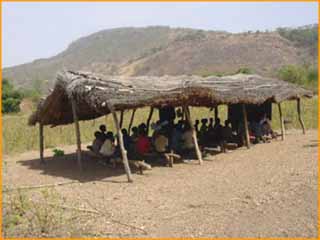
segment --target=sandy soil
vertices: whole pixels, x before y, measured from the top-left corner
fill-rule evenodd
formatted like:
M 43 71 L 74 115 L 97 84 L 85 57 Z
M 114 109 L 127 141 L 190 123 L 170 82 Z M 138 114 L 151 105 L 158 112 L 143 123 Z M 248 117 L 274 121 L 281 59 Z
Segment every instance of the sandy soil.
M 78 172 L 74 153 L 64 157 L 48 158 L 46 167 L 39 165 L 38 152 L 31 152 L 4 158 L 4 185 L 10 188 L 62 182 L 73 180 L 77 182 L 56 187 L 57 191 L 66 199 L 66 204 L 101 210 L 108 214 L 101 217 L 92 218 L 95 233 L 99 236 L 112 237 L 317 237 L 318 155 L 318 140 L 317 131 L 313 130 L 304 135 L 299 131 L 290 131 L 285 141 L 277 140 L 270 143 L 254 145 L 250 150 L 243 148 L 224 154 L 209 156 L 205 159 L 203 166 L 199 166 L 196 161 L 177 164 L 172 168 L 157 166 L 143 175 L 133 174 L 135 183 L 127 183 L 122 167 L 115 170 L 95 163 L 92 159 L 85 159 L 85 171 L 81 176 Z M 72 153 L 74 146 L 64 147 L 66 153 Z M 45 156 L 51 155 L 50 149 Z

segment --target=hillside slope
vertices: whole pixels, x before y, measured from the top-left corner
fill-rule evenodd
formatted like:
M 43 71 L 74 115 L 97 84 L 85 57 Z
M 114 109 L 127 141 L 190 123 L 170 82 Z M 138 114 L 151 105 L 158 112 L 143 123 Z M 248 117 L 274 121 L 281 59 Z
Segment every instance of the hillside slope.
M 52 86 L 56 73 L 63 68 L 69 69 L 101 72 L 105 74 L 139 75 L 190 74 L 206 74 L 214 72 L 232 73 L 243 67 L 247 67 L 258 73 L 272 76 L 276 69 L 284 65 L 310 63 L 316 62 L 317 56 L 311 54 L 307 46 L 297 44 L 289 38 L 278 33 L 280 31 L 232 34 L 225 32 L 194 30 L 194 29 L 160 27 L 156 26 L 143 28 L 121 28 L 101 31 L 79 39 L 69 45 L 66 50 L 51 58 L 36 60 L 30 63 L 3 69 L 3 76 L 13 81 L 17 86 L 30 87 L 34 81 L 48 81 L 46 88 Z

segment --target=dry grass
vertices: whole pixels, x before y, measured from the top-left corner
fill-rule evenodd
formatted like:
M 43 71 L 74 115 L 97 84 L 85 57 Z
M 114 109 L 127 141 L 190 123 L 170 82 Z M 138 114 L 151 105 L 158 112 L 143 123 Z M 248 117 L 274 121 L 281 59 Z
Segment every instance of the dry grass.
M 3 210 L 3 221 L 4 237 L 15 237 L 19 238 L 24 237 L 72 237 L 87 236 L 90 232 L 90 226 L 82 224 L 90 217 L 90 213 L 84 211 L 80 208 L 73 207 L 67 208 L 64 204 L 65 201 L 55 189 L 45 188 L 39 191 L 33 191 L 32 193 L 25 191 L 17 191 L 5 194 L 4 197 L 5 204 Z
M 27 115 L 8 115 L 3 117 L 3 154 L 10 154 L 38 149 L 39 147 L 39 135 L 37 127 L 31 127 L 27 126 Z M 72 124 L 54 128 L 46 127 L 45 130 L 45 144 L 46 148 L 51 148 L 60 146 L 73 144 L 76 142 L 75 137 L 74 127 Z M 96 131 L 100 124 L 105 124 L 106 122 L 109 130 L 114 131 L 114 127 L 111 115 L 107 119 L 101 118 L 91 121 L 80 122 L 82 142 L 88 142 L 92 141 L 94 131 Z M 302 103 L 303 118 L 307 128 L 317 128 L 318 124 L 318 99 L 316 98 L 309 100 L 303 100 Z M 297 117 L 296 106 L 296 101 L 283 103 L 283 113 L 285 118 L 294 122 L 288 127 L 293 128 L 300 128 Z M 207 108 L 192 108 L 192 120 L 210 117 L 215 114 Z M 136 110 L 135 120 L 133 126 L 145 121 L 150 111 L 146 108 Z M 273 113 L 274 111 L 272 122 L 274 129 L 279 129 L 279 119 L 277 106 L 273 105 Z M 219 115 L 221 120 L 225 120 L 227 116 L 227 110 L 226 106 L 219 106 Z M 125 112 L 123 127 L 127 127 L 129 123 L 131 112 Z M 154 111 L 152 121 L 156 121 L 158 118 L 158 113 Z

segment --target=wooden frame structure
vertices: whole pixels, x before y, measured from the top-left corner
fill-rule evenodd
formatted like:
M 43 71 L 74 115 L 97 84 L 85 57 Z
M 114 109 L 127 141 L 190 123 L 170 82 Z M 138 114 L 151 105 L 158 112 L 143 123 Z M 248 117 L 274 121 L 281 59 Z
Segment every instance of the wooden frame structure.
M 127 176 L 128 182 L 133 182 L 132 176 L 127 156 L 127 152 L 124 146 L 123 137 L 118 119 L 116 113 L 110 105 L 109 107 L 109 109 L 110 107 L 114 122 L 114 124 L 115 124 L 118 136 L 119 144 L 122 157 L 122 159 L 125 171 Z
M 182 106 L 185 119 L 190 123 L 195 149 L 199 164 L 203 163 L 197 139 L 197 135 L 192 122 L 189 106 L 196 106 L 214 107 L 215 119 L 218 118 L 218 104 L 242 104 L 243 121 L 245 130 L 246 147 L 250 148 L 249 128 L 245 104 L 261 104 L 268 100 L 278 104 L 281 126 L 282 139 L 286 138 L 285 133 L 283 115 L 280 103 L 286 100 L 297 100 L 298 118 L 303 132 L 305 135 L 305 126 L 301 114 L 301 103 L 300 98 L 305 97 L 311 98 L 314 93 L 295 85 L 287 82 L 255 75 L 247 75 L 241 74 L 221 77 L 213 76 L 205 78 L 197 76 L 171 76 L 159 77 L 151 76 L 129 77 L 125 78 L 114 76 L 105 76 L 88 73 L 69 71 L 65 71 L 58 74 L 56 84 L 53 90 L 44 100 L 40 102 L 37 109 L 29 118 L 29 125 L 39 124 L 39 132 L 40 162 L 44 164 L 44 126 L 48 125 L 55 126 L 74 123 L 77 142 L 77 160 L 80 171 L 82 170 L 81 139 L 79 121 L 94 119 L 105 115 L 112 114 L 114 123 L 117 131 L 122 160 L 129 182 L 133 181 L 128 162 L 126 149 L 124 147 L 121 130 L 123 123 L 124 111 L 133 109 L 128 128 L 130 132 L 137 108 L 151 106 L 147 122 L 147 131 L 149 130 L 150 124 L 155 106 Z M 120 111 L 120 122 L 117 115 L 116 111 Z
M 77 115 L 76 105 L 74 100 L 75 99 L 71 98 L 71 103 L 73 115 L 74 120 L 75 128 L 77 143 L 77 155 L 78 165 L 81 172 L 83 170 L 82 163 L 81 149 L 81 145 L 80 128 L 79 123 Z
M 150 122 L 151 120 L 153 115 L 154 109 L 155 108 L 151 107 L 150 108 L 149 116 L 148 117 L 146 126 L 147 126 L 146 130 L 147 136 L 149 132 Z
M 192 131 L 192 135 L 194 144 L 197 157 L 200 165 L 202 165 L 203 161 L 202 159 L 202 155 L 199 147 L 197 138 L 197 134 L 192 121 L 190 111 L 188 106 L 184 106 L 184 111 L 186 115 L 186 118 L 190 126 Z
M 128 129 L 128 134 L 130 135 L 133 122 L 136 110 L 137 109 L 133 109 L 132 112 L 132 113 L 129 124 Z
M 299 97 L 297 100 L 297 108 L 298 118 L 304 135 L 306 133 L 305 126 L 303 120 L 301 116 L 301 102 Z
M 242 104 L 242 108 L 243 120 L 245 131 L 245 135 L 246 145 L 249 150 L 250 147 L 250 142 L 249 129 L 247 117 L 247 113 L 245 104 Z
M 218 107 L 217 105 L 214 109 L 214 117 L 215 121 L 219 118 L 218 114 L 219 115 Z
M 284 140 L 285 138 L 285 133 L 284 120 L 283 118 L 281 105 L 280 103 L 276 104 L 278 105 L 279 117 L 280 121 L 281 133 L 281 139 Z
M 123 163 L 128 182 L 133 182 L 133 180 L 129 163 L 127 156 L 127 151 L 124 146 L 122 133 L 121 128 L 123 121 L 124 115 L 124 111 L 120 111 L 120 122 L 118 119 L 117 114 L 110 105 L 111 112 L 116 129 Z M 74 100 L 71 97 L 71 104 L 74 120 L 75 131 L 77 144 L 77 160 L 78 166 L 80 171 L 83 171 L 82 157 L 81 152 L 81 142 L 80 127 L 77 115 L 77 108 Z M 194 127 L 191 116 L 189 106 L 184 106 L 182 107 L 184 115 L 186 119 L 190 125 L 192 132 L 192 136 L 195 148 L 196 155 L 200 165 L 204 164 L 203 163 L 202 156 L 199 146 L 197 138 L 197 134 Z M 248 149 L 250 148 L 250 140 L 248 123 L 247 116 L 246 105 L 242 104 L 242 109 L 243 119 L 245 134 L 245 142 Z M 40 157 L 40 163 L 43 164 L 45 163 L 44 156 L 44 127 L 42 123 L 39 123 L 39 135 Z M 278 107 L 280 123 L 281 131 L 281 139 L 284 140 L 285 138 L 285 131 L 283 114 L 281 106 L 281 102 L 277 104 Z M 301 112 L 301 103 L 299 98 L 297 101 L 297 110 L 299 122 L 302 129 L 304 135 L 306 133 L 304 123 L 302 119 Z M 130 132 L 134 119 L 135 114 L 137 109 L 133 109 L 132 112 L 128 128 Z M 147 130 L 149 130 L 150 123 L 154 110 L 151 106 L 147 121 Z M 215 107 L 215 116 L 218 116 L 218 107 Z M 107 120 L 107 114 L 106 117 Z
M 43 164 L 45 163 L 44 156 L 44 137 L 43 130 L 44 128 L 42 123 L 39 123 L 39 141 L 40 157 L 40 163 Z

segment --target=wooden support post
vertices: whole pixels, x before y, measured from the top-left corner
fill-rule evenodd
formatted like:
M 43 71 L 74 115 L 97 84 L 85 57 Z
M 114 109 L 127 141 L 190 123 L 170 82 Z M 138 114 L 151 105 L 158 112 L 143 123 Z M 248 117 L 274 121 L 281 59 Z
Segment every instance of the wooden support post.
M 120 150 L 122 155 L 122 159 L 124 167 L 128 180 L 128 182 L 133 182 L 133 181 L 130 168 L 129 165 L 127 156 L 127 152 L 124 146 L 123 137 L 121 130 L 120 125 L 118 121 L 117 115 L 115 111 L 113 110 L 112 106 L 109 105 L 109 108 L 113 116 L 114 123 L 116 127 L 119 142 Z
M 281 139 L 284 140 L 285 138 L 285 132 L 284 121 L 282 113 L 281 105 L 282 104 L 278 103 L 279 117 L 280 121 L 281 133 Z
M 39 136 L 40 152 L 40 163 L 43 164 L 45 163 L 44 156 L 44 143 L 43 128 L 43 124 L 41 123 L 39 123 Z
M 147 126 L 147 130 L 146 128 L 147 134 L 148 137 L 150 122 L 153 114 L 154 108 L 152 107 L 150 107 L 150 110 L 149 115 L 147 121 L 147 125 L 146 123 Z
M 185 108 L 184 107 L 180 108 L 182 109 L 182 116 L 181 120 L 184 121 L 185 121 L 186 117 Z
M 243 121 L 243 122 L 245 130 L 245 134 L 246 144 L 247 148 L 250 148 L 250 141 L 249 130 L 247 116 L 246 108 L 245 104 L 242 104 Z
M 217 121 L 218 117 L 218 107 L 217 105 L 214 109 L 215 117 L 215 121 Z
M 120 113 L 120 121 L 119 126 L 120 124 L 120 129 L 122 129 L 123 123 L 124 113 L 123 109 Z
M 70 98 L 72 108 L 73 116 L 73 120 L 75 125 L 75 129 L 77 142 L 77 157 L 78 165 L 81 172 L 83 170 L 82 165 L 81 147 L 80 130 L 79 123 L 77 115 L 76 104 L 73 98 Z
M 188 121 L 192 131 L 192 135 L 195 147 L 196 154 L 200 165 L 203 163 L 201 151 L 200 151 L 197 138 L 197 134 L 192 121 L 190 112 L 188 106 L 184 106 L 184 110 L 186 115 L 187 122 Z
M 305 133 L 305 126 L 301 116 L 301 105 L 300 98 L 298 98 L 297 101 L 297 109 L 299 121 L 303 132 L 304 135 Z
M 133 122 L 136 110 L 137 109 L 133 109 L 129 124 L 128 129 L 128 133 L 130 136 L 130 133 Z

